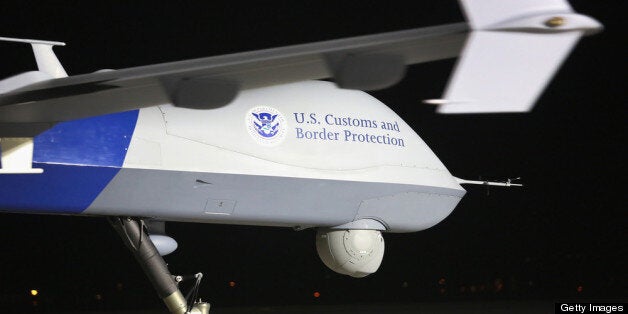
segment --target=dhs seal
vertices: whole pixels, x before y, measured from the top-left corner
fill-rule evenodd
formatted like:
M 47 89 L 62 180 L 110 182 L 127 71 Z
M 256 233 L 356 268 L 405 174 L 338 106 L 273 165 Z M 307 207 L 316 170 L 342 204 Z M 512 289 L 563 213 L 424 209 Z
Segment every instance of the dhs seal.
M 264 106 L 252 108 L 247 114 L 246 119 L 246 125 L 250 135 L 260 144 L 270 146 L 277 145 L 283 141 L 286 135 L 287 126 L 285 117 L 280 112 L 273 108 Z

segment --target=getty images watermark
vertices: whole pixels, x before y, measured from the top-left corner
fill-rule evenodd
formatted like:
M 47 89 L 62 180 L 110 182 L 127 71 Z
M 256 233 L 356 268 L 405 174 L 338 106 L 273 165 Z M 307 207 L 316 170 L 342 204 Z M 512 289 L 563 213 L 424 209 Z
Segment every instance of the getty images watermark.
M 555 313 L 618 313 L 622 313 L 627 312 L 626 303 L 555 303 Z

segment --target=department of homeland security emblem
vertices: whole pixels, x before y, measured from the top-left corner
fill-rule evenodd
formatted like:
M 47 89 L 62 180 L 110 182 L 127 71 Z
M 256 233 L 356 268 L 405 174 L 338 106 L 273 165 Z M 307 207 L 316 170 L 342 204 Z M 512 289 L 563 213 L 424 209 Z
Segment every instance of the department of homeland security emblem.
M 260 144 L 264 145 L 273 146 L 282 142 L 285 137 L 287 128 L 286 124 L 286 120 L 280 112 L 273 108 L 264 106 L 252 108 L 247 114 L 246 119 L 246 125 L 250 135 Z

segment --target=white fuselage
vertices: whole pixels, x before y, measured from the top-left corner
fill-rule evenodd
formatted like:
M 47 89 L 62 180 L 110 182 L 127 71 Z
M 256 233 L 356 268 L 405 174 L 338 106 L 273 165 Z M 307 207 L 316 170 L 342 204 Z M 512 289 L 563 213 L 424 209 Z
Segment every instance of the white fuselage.
M 418 231 L 434 225 L 450 214 L 465 192 L 421 138 L 400 118 L 384 104 L 364 92 L 339 89 L 329 82 L 309 81 L 244 91 L 228 106 L 210 110 L 183 109 L 168 105 L 141 109 L 122 169 L 83 213 L 103 215 L 133 215 L 167 220 L 302 227 L 337 226 L 363 219 L 376 221 L 392 232 Z

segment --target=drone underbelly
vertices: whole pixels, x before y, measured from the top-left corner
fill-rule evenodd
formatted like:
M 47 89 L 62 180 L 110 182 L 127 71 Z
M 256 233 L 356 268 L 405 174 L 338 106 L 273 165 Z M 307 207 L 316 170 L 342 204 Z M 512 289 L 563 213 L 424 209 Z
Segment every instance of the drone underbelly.
M 358 219 L 367 218 L 377 220 L 393 232 L 403 232 L 423 230 L 437 223 L 449 215 L 464 194 L 464 190 L 431 186 L 385 183 L 252 175 L 135 169 L 122 169 L 84 213 L 102 215 L 127 215 L 156 218 L 161 220 L 299 227 L 342 225 Z

